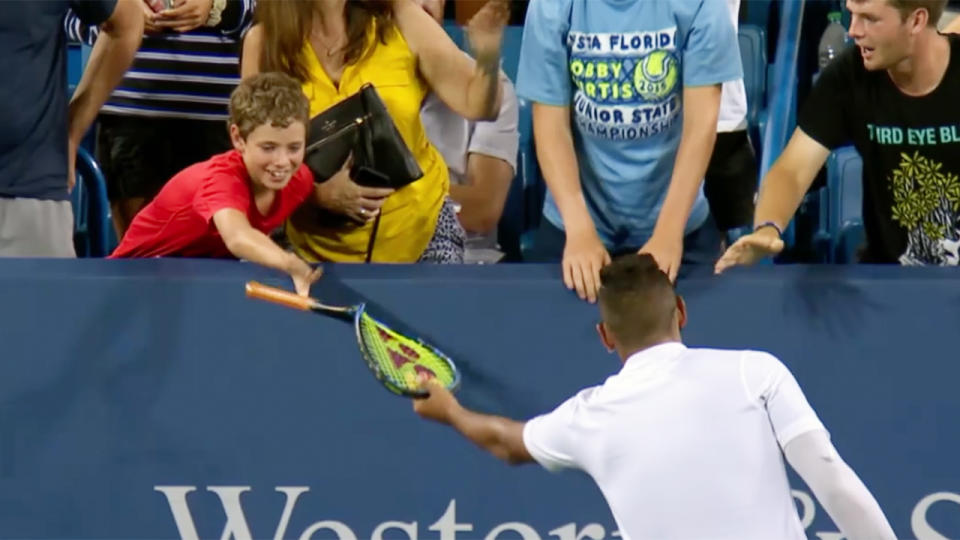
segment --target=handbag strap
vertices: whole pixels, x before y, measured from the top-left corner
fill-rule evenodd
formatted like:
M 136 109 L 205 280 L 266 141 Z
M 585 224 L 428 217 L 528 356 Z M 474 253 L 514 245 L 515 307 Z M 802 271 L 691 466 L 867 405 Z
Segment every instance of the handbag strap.
M 373 224 L 370 238 L 368 242 L 367 250 L 365 259 L 365 263 L 372 263 L 372 256 L 376 238 L 381 218 L 382 212 L 378 212 Z

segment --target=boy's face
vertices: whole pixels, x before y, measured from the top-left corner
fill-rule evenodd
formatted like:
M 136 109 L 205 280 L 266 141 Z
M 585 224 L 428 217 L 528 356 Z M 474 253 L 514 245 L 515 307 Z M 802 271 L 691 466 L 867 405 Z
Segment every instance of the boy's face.
M 230 125 L 230 134 L 234 148 L 241 154 L 249 175 L 254 185 L 273 190 L 282 190 L 303 161 L 305 148 L 305 125 L 299 121 L 292 121 L 284 129 L 267 124 L 262 124 L 249 133 L 245 139 L 241 136 L 238 126 Z

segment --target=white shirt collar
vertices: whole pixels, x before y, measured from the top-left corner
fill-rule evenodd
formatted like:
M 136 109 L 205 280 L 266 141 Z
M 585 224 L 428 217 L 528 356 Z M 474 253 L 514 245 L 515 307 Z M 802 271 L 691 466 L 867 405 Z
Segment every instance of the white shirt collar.
M 658 363 L 676 358 L 686 351 L 687 347 L 682 342 L 666 342 L 644 349 L 633 354 L 627 358 L 620 373 L 630 370 L 638 369 L 644 366 Z

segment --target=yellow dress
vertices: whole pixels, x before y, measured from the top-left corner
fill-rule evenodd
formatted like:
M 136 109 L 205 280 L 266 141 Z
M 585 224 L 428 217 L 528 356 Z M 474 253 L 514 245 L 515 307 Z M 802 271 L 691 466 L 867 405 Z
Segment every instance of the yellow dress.
M 303 53 L 313 79 L 302 86 L 309 100 L 311 117 L 355 93 L 366 83 L 372 83 L 379 93 L 400 133 L 424 172 L 423 177 L 393 193 L 384 203 L 372 257 L 373 262 L 409 263 L 417 261 L 427 246 L 434 232 L 442 205 L 449 190 L 449 174 L 441 155 L 428 139 L 420 118 L 420 106 L 430 88 L 418 73 L 416 59 L 399 30 L 394 25 L 386 35 L 386 43 L 376 40 L 375 23 L 368 29 L 366 50 L 358 61 L 344 67 L 339 85 L 334 84 L 323 68 L 309 42 L 305 44 Z M 360 225 L 345 219 L 331 225 L 318 220 L 303 219 L 298 217 L 288 222 L 286 229 L 289 240 L 300 255 L 309 261 L 361 262 L 365 259 L 374 222 Z M 312 215 L 308 210 L 302 216 Z

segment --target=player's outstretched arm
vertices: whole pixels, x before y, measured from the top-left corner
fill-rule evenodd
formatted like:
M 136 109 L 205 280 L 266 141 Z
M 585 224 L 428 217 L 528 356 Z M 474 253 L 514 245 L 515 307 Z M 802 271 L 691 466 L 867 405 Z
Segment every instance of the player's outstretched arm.
M 523 442 L 523 423 L 501 417 L 477 413 L 464 408 L 448 390 L 434 380 L 423 380 L 422 385 L 430 392 L 428 397 L 413 400 L 413 409 L 422 417 L 452 426 L 465 437 L 497 457 L 511 464 L 527 463 L 533 460 Z
M 837 453 L 824 430 L 814 430 L 798 436 L 789 442 L 784 449 L 787 460 L 811 489 L 845 537 L 850 540 L 895 540 L 895 534 L 876 500 L 856 474 Z

